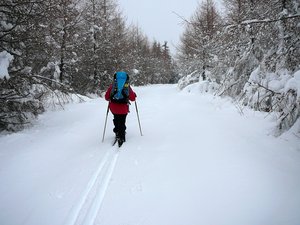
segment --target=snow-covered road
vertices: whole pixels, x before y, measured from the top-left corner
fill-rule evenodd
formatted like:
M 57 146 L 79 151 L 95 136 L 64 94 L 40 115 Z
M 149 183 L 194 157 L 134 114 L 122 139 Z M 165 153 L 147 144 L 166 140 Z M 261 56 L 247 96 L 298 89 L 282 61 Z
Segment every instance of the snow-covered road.
M 198 94 L 197 85 L 180 93 L 174 85 L 155 85 L 135 88 L 138 95 L 138 105 L 144 136 L 140 136 L 136 114 L 133 104 L 127 120 L 127 141 L 121 149 L 110 146 L 113 139 L 112 126 L 112 116 L 109 115 L 105 143 L 101 142 L 107 103 L 100 98 L 83 103 L 68 105 L 63 111 L 47 112 L 41 116 L 34 127 L 15 134 L 0 136 L 0 224 L 9 225 L 191 225 L 300 225 L 300 141 L 291 134 L 277 139 L 270 134 L 274 124 L 270 116 L 265 119 L 265 114 L 244 110 L 244 116 L 240 115 L 236 107 L 226 100 Z

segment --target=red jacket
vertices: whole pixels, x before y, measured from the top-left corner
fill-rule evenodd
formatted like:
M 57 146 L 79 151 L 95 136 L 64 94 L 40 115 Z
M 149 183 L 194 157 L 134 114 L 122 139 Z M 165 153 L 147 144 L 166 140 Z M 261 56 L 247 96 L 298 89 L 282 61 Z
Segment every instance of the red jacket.
M 110 95 L 112 89 L 112 85 L 110 85 L 110 86 L 106 92 L 105 97 L 106 100 L 109 101 L 109 105 L 110 111 L 114 114 L 127 114 L 129 111 L 129 105 L 125 103 L 114 103 L 110 101 Z M 132 90 L 130 86 L 129 87 L 129 100 L 131 101 L 135 101 L 136 95 L 136 93 Z

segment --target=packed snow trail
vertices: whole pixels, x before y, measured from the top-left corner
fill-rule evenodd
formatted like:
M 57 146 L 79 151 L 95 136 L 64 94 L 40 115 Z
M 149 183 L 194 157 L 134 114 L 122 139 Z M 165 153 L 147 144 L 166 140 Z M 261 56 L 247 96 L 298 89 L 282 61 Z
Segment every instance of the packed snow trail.
M 110 150 L 108 150 L 100 163 L 98 168 L 96 172 L 92 177 L 83 193 L 80 196 L 80 200 L 78 204 L 76 204 L 70 215 L 70 217 L 66 220 L 65 224 L 73 225 L 74 224 L 84 224 L 88 225 L 93 224 L 96 216 L 100 208 L 107 188 L 115 166 L 117 161 L 118 153 Z M 86 216 L 82 219 L 78 219 L 84 215 Z M 85 205 L 88 205 L 84 211 Z M 97 180 L 100 180 L 98 185 Z
M 90 224 L 109 225 L 210 225 L 299 225 L 300 217 L 300 141 L 291 134 L 276 138 L 270 135 L 274 124 L 272 117 L 245 109 L 243 117 L 230 101 L 198 93 L 197 86 L 193 86 L 180 93 L 174 85 L 156 85 L 135 88 L 144 137 L 140 135 L 135 109 L 133 105 L 127 119 L 127 142 L 120 148 L 110 146 L 113 139 L 111 114 L 109 114 L 105 143 L 101 142 L 107 103 L 102 99 L 91 100 L 85 103 L 68 105 L 64 110 L 46 113 L 41 116 L 34 127 L 12 135 L 1 135 L 0 143 L 0 224 L 11 225 L 86 225 Z

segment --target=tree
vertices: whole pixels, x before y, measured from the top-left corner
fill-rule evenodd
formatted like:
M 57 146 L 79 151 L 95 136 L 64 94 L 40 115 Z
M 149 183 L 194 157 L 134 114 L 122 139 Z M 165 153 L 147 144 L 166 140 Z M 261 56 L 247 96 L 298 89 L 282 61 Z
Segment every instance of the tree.
M 194 82 L 199 80 L 201 65 L 209 65 L 209 79 L 211 87 L 218 87 L 216 94 L 221 95 L 229 95 L 238 102 L 258 110 L 270 112 L 274 111 L 279 113 L 278 122 L 278 134 L 293 125 L 300 115 L 300 104 L 296 97 L 298 91 L 288 83 L 293 80 L 299 66 L 300 50 L 299 32 L 297 28 L 299 21 L 299 5 L 296 0 L 277 0 L 271 1 L 255 0 L 224 0 L 224 4 L 227 10 L 223 18 L 225 23 L 218 25 L 216 31 L 211 33 L 204 24 L 210 24 L 203 22 L 203 18 L 209 18 L 203 10 L 188 24 L 182 39 L 182 43 L 179 60 L 180 65 L 188 65 L 189 76 L 184 76 L 180 82 L 181 86 L 187 85 L 190 81 Z M 209 34 L 217 34 L 212 36 Z
M 45 110 L 49 101 L 64 103 L 70 93 L 78 93 L 82 94 L 95 93 L 100 94 L 111 82 L 113 73 L 117 70 L 127 70 L 130 74 L 132 83 L 141 84 L 146 84 L 158 82 L 168 82 L 170 74 L 166 69 L 169 65 L 168 48 L 167 44 L 163 46 L 157 43 L 159 57 L 155 60 L 152 56 L 151 44 L 148 40 L 147 36 L 142 33 L 140 28 L 133 26 L 128 26 L 115 0 L 43 0 L 16 1 L 4 0 L 0 3 L 0 60 L 5 56 L 5 63 L 10 62 L 8 70 L 9 76 L 0 75 L 0 130 L 18 129 L 23 127 L 36 116 Z
M 217 11 L 216 7 L 213 0 L 206 0 L 199 5 L 191 19 L 186 26 L 186 29 L 181 38 L 181 44 L 178 58 L 182 63 L 184 70 L 186 70 L 187 74 L 193 73 L 197 71 L 198 76 L 208 68 L 212 68 L 215 62 L 216 56 L 219 52 L 219 43 L 218 41 L 220 28 L 222 23 L 221 21 L 221 17 Z

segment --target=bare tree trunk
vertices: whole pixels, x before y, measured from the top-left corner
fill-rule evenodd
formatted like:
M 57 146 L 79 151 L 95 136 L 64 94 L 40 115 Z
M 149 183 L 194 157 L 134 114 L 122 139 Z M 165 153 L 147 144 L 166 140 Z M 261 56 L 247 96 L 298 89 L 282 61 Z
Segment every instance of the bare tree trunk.
M 93 77 L 95 81 L 97 78 L 97 57 L 98 59 L 97 54 L 97 35 L 95 30 L 96 24 L 96 9 L 95 0 L 92 0 L 92 4 L 93 12 L 92 10 L 93 24 L 93 65 L 94 63 L 93 70 Z
M 60 58 L 60 66 L 59 64 L 60 70 L 59 80 L 62 84 L 63 83 L 65 76 L 65 62 L 66 46 L 67 33 L 66 26 L 66 16 L 64 12 L 64 23 L 63 34 L 61 43 Z

